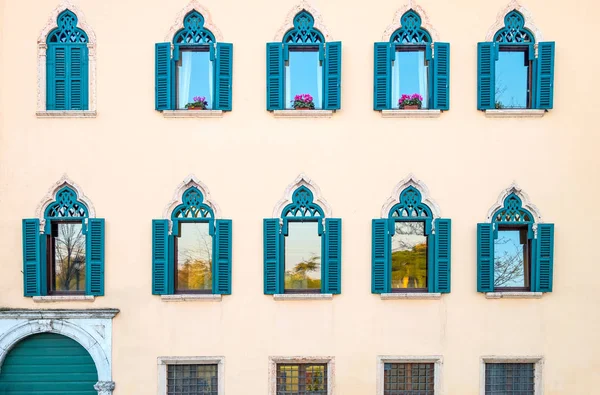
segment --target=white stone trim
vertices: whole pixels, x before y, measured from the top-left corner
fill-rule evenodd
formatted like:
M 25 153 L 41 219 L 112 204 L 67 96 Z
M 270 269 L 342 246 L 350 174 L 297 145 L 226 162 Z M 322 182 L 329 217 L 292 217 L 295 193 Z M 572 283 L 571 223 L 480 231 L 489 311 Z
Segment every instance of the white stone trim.
M 384 395 L 384 367 L 385 363 L 434 363 L 434 395 L 443 395 L 443 389 L 442 385 L 443 371 L 442 367 L 443 363 L 443 356 L 377 356 L 377 366 L 376 395 Z
M 96 216 L 94 205 L 88 197 L 84 193 L 81 187 L 69 178 L 66 172 L 56 183 L 51 186 L 42 200 L 41 200 L 36 209 L 36 216 L 40 222 L 40 233 L 43 233 L 45 225 L 45 221 L 44 212 L 49 205 L 55 201 L 55 196 L 58 191 L 65 186 L 68 186 L 75 190 L 78 200 L 82 202 L 87 206 L 88 212 L 88 218 L 95 218 Z
M 489 109 L 484 111 L 486 118 L 541 118 L 545 115 L 547 111 L 542 109 Z
M 171 295 L 161 295 L 161 300 L 165 302 L 185 302 L 189 301 L 218 302 L 222 302 L 222 295 L 218 294 L 175 294 Z
M 36 303 L 49 303 L 70 302 L 94 302 L 96 296 L 90 295 L 49 295 L 47 296 L 34 296 L 32 300 Z
M 167 366 L 170 365 L 190 364 L 207 365 L 218 364 L 217 376 L 218 386 L 218 395 L 225 395 L 225 379 L 224 381 L 225 373 L 225 357 L 221 356 L 195 356 L 191 357 L 181 356 L 173 356 L 169 357 L 157 357 L 158 373 L 158 395 L 167 395 Z
M 491 223 L 495 212 L 504 207 L 504 201 L 509 195 L 513 193 L 521 199 L 522 203 L 522 207 L 527 210 L 533 215 L 535 224 L 543 223 L 542 217 L 540 212 L 536 206 L 530 201 L 529 197 L 526 192 L 519 187 L 514 181 L 510 186 L 502 191 L 498 197 L 497 201 L 494 204 L 488 211 L 486 222 Z
M 272 111 L 275 118 L 331 118 L 334 111 L 330 110 L 275 110 Z
M 332 41 L 333 39 L 324 23 L 323 22 L 321 13 L 307 0 L 301 0 L 301 2 L 292 8 L 289 12 L 283 24 L 274 36 L 274 42 L 282 42 L 285 35 L 288 31 L 294 28 L 293 20 L 298 13 L 304 10 L 310 13 L 314 19 L 314 27 L 322 33 L 326 42 Z
M 492 42 L 497 31 L 505 26 L 504 21 L 505 16 L 510 12 L 514 10 L 518 11 L 523 15 L 525 22 L 524 27 L 532 32 L 534 36 L 536 44 L 544 40 L 541 31 L 535 24 L 531 13 L 528 9 L 521 5 L 518 0 L 511 0 L 502 10 L 498 12 L 495 23 L 489 28 L 484 41 Z
M 429 17 L 426 12 L 421 6 L 416 4 L 416 0 L 408 0 L 407 4 L 398 9 L 395 14 L 394 18 L 391 24 L 385 30 L 382 37 L 382 41 L 387 42 L 390 40 L 392 34 L 401 27 L 401 18 L 405 13 L 411 9 L 418 13 L 422 20 L 422 24 L 421 27 L 429 32 L 431 36 L 433 42 L 439 42 L 439 34 L 433 26 L 430 21 Z
M 68 110 L 64 111 L 60 110 L 47 110 L 45 111 L 36 111 L 36 117 L 39 118 L 97 118 L 97 111 L 81 110 Z
M 273 295 L 274 301 L 298 301 L 319 300 L 333 300 L 333 294 L 323 293 L 299 293 L 297 294 L 277 294 Z
M 543 395 L 543 374 L 544 356 L 497 356 L 483 356 L 480 360 L 480 395 L 485 395 L 485 363 L 534 363 L 534 395 Z
M 58 15 L 67 9 L 73 12 L 78 17 L 78 27 L 85 31 L 88 37 L 88 65 L 89 87 L 88 110 L 76 117 L 88 117 L 96 116 L 97 104 L 96 57 L 96 50 L 97 42 L 95 33 L 91 27 L 86 21 L 85 14 L 74 4 L 69 0 L 61 0 L 61 2 L 51 13 L 46 24 L 42 29 L 38 38 L 37 46 L 38 44 L 37 59 L 38 63 L 37 72 L 37 110 L 36 115 L 41 118 L 67 117 L 68 118 L 75 117 L 76 112 L 63 112 L 59 115 L 60 111 L 56 113 L 47 111 L 46 102 L 46 66 L 47 36 L 52 30 L 58 27 L 57 22 Z M 49 113 L 54 114 L 54 116 L 44 114 Z
M 219 28 L 213 22 L 210 12 L 197 0 L 191 0 L 177 15 L 164 40 L 166 42 L 172 42 L 175 34 L 184 27 L 184 20 L 186 15 L 193 10 L 198 11 L 205 18 L 204 28 L 212 32 L 217 42 L 223 42 L 223 36 Z
M 184 181 L 177 186 L 172 199 L 165 207 L 163 211 L 163 219 L 166 219 L 170 221 L 170 228 L 172 225 L 170 220 L 172 212 L 178 205 L 182 203 L 182 196 L 185 192 L 185 191 L 191 187 L 195 187 L 201 191 L 204 197 L 204 203 L 213 209 L 215 219 L 220 218 L 220 207 L 211 199 L 210 192 L 206 185 L 192 174 L 189 174 Z
M 486 299 L 541 299 L 544 293 L 540 292 L 489 292 L 485 293 Z
M 0 312 L 0 364 L 2 364 L 9 352 L 18 342 L 31 335 L 50 332 L 66 336 L 76 341 L 83 346 L 92 358 L 96 366 L 99 381 L 96 387 L 99 395 L 111 395 L 115 385 L 112 379 L 112 319 L 120 311 L 115 309 L 61 310 L 41 310 L 11 309 Z
M 317 364 L 327 364 L 327 395 L 335 395 L 335 357 L 331 356 L 327 356 L 323 357 L 319 356 L 269 356 L 268 379 L 268 395 L 276 395 L 277 373 L 277 364 L 295 363 L 304 364 L 312 363 Z
M 284 193 L 284 195 L 279 201 L 274 208 L 272 218 L 280 218 L 282 212 L 285 207 L 292 202 L 292 196 L 295 190 L 302 186 L 306 187 L 313 193 L 314 203 L 320 206 L 323 210 L 326 218 L 330 218 L 332 215 L 332 211 L 331 207 L 323 197 L 320 189 L 317 184 L 303 173 L 301 173 L 292 183 L 288 185 Z
M 223 118 L 223 110 L 163 110 L 162 113 L 164 118 Z
M 413 174 L 409 174 L 408 176 L 397 184 L 393 190 L 391 195 L 383 205 L 381 211 L 381 218 L 389 218 L 389 213 L 393 206 L 399 203 L 399 199 L 400 195 L 407 187 L 411 186 L 419 190 L 422 196 L 422 202 L 430 208 L 434 219 L 440 218 L 440 210 L 438 205 L 434 202 L 430 196 L 429 190 L 425 183 L 418 179 Z
M 382 118 L 439 118 L 441 114 L 441 110 L 428 109 L 414 110 L 394 109 L 392 110 L 382 110 L 381 112 Z
M 442 293 L 415 292 L 410 293 L 384 293 L 380 294 L 381 300 L 404 300 L 408 299 L 415 300 L 437 300 L 441 299 Z

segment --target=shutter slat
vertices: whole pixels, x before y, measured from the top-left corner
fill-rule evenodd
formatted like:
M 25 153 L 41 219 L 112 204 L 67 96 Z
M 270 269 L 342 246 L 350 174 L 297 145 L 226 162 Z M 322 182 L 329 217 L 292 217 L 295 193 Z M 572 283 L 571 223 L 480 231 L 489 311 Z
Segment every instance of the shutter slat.
M 168 294 L 168 283 L 169 277 L 168 272 L 169 250 L 169 221 L 164 219 L 156 219 L 152 221 L 152 294 L 157 295 L 161 295 Z
M 540 42 L 538 46 L 537 74 L 536 109 L 553 109 L 553 96 L 554 74 L 555 42 Z
M 449 293 L 451 289 L 451 220 L 439 218 L 435 220 L 435 245 L 434 249 L 435 255 L 435 292 L 445 293 Z
M 342 223 L 341 219 L 333 218 L 328 218 L 325 225 L 326 229 L 325 238 L 326 236 L 325 255 L 325 272 L 326 274 L 324 292 L 334 294 L 341 294 L 341 265 L 342 231 Z
M 217 43 L 217 57 L 215 66 L 216 70 L 215 74 L 217 79 L 215 86 L 215 109 L 219 110 L 228 111 L 232 111 L 232 67 L 233 45 L 228 43 Z
M 283 43 L 267 43 L 267 56 L 266 60 L 267 72 L 267 111 L 280 110 L 284 109 L 283 75 L 284 71 L 283 58 Z
M 392 108 L 391 101 L 391 66 L 390 43 L 386 42 L 376 42 L 374 46 L 374 110 L 383 110 Z
M 280 230 L 279 219 L 264 219 L 264 294 L 274 294 L 281 293 L 280 284 L 280 253 Z
M 494 246 L 493 227 L 491 223 L 479 223 L 477 227 L 477 264 L 478 292 L 493 292 L 494 288 Z
M 218 294 L 231 294 L 232 260 L 231 261 L 232 249 L 232 220 L 216 220 L 215 247 L 213 253 L 213 259 L 215 266 L 213 279 L 213 293 Z
M 171 43 L 157 43 L 155 46 L 155 109 L 160 111 L 172 109 L 172 94 L 171 61 Z
M 435 43 L 434 48 L 433 75 L 434 73 L 433 80 L 434 84 L 433 89 L 433 108 L 441 110 L 449 110 L 449 93 L 450 71 L 450 43 Z
M 342 46 L 341 42 L 327 42 L 325 49 L 325 93 L 324 97 L 325 101 L 325 109 L 332 110 L 337 110 L 341 108 L 341 82 L 342 60 Z
M 87 268 L 86 295 L 104 296 L 104 266 L 105 220 L 100 218 L 89 218 L 88 223 L 86 261 Z
M 391 274 L 391 264 L 390 260 L 391 246 L 391 237 L 388 230 L 388 219 L 374 219 L 372 222 L 372 293 L 378 294 L 390 292 L 391 286 L 390 276 Z
M 537 282 L 535 291 L 540 292 L 552 292 L 553 284 L 553 272 L 554 250 L 554 224 L 538 224 L 537 234 L 536 259 L 535 265 L 536 271 L 536 278 Z
M 478 45 L 478 98 L 477 105 L 479 110 L 494 109 L 495 107 L 495 61 L 496 55 L 495 44 L 492 42 L 480 42 Z
M 22 223 L 23 241 L 23 265 L 24 287 L 24 297 L 37 296 L 41 295 L 41 263 L 40 232 L 39 234 L 40 224 L 39 219 L 23 219 Z

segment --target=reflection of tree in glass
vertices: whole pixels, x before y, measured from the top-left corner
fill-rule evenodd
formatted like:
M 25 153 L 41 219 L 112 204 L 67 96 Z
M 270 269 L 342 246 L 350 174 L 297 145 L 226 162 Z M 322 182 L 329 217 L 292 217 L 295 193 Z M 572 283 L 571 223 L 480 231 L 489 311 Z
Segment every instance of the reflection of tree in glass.
M 494 258 L 494 287 L 502 287 L 518 279 L 522 279 L 524 276 L 523 253 L 523 245 L 518 245 L 512 240 L 503 236 L 495 241 L 495 246 L 501 245 L 512 244 L 514 247 L 505 248 L 502 255 Z
M 84 290 L 85 284 L 85 237 L 82 233 L 82 224 L 63 224 L 58 224 L 58 234 L 55 240 L 55 269 L 56 273 L 55 286 L 57 290 L 76 290 L 74 291 Z
M 204 232 L 198 227 L 194 226 L 186 229 L 191 231 L 192 228 L 195 233 L 196 245 L 186 248 L 178 253 L 179 257 L 178 268 L 178 287 L 184 289 L 212 289 L 212 238 L 208 233 Z
M 396 233 L 393 238 L 392 263 L 392 288 L 426 288 L 427 270 L 427 245 L 426 236 L 424 236 L 424 222 L 396 222 Z
M 320 269 L 320 257 L 316 255 L 312 255 L 309 259 L 304 259 L 294 266 L 292 270 L 286 271 L 285 278 L 286 283 L 285 287 L 291 289 L 304 289 L 321 288 L 321 279 L 314 279 L 310 277 L 309 273 L 314 272 L 318 272 Z

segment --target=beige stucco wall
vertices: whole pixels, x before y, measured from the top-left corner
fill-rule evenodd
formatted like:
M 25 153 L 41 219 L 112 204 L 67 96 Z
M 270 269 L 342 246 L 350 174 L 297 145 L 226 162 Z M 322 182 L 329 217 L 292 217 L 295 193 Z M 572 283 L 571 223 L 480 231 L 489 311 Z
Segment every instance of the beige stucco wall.
M 599 219 L 596 194 L 600 192 L 597 111 L 593 97 L 600 89 L 595 73 L 600 66 L 597 51 L 592 51 L 600 5 L 593 1 L 528 0 L 526 4 L 546 40 L 557 41 L 554 109 L 540 120 L 488 119 L 476 109 L 476 43 L 483 40 L 505 0 L 421 1 L 443 41 L 451 42 L 451 110 L 437 119 L 392 120 L 372 111 L 372 48 L 402 3 L 388 0 L 356 4 L 340 0 L 314 1 L 334 39 L 344 41 L 342 110 L 329 119 L 275 119 L 265 109 L 265 42 L 271 41 L 294 3 L 290 0 L 204 0 L 226 41 L 234 43 L 233 111 L 220 119 L 166 119 L 154 110 L 154 42 L 162 42 L 177 13 L 186 5 L 186 0 L 105 1 L 76 0 L 98 37 L 98 117 L 94 119 L 36 119 L 36 39 L 57 1 L 0 0 L 0 307 L 41 308 L 22 295 L 21 219 L 31 217 L 48 188 L 65 172 L 80 185 L 93 202 L 98 216 L 106 218 L 106 295 L 89 304 L 60 303 L 55 308 L 115 307 L 122 310 L 113 322 L 115 395 L 156 394 L 157 356 L 225 355 L 226 394 L 266 394 L 269 355 L 330 355 L 336 358 L 336 393 L 343 395 L 375 394 L 377 355 L 443 355 L 443 393 L 467 395 L 479 394 L 479 360 L 482 355 L 544 355 L 544 394 L 594 394 L 600 385 L 599 320 L 597 225 Z M 370 293 L 370 223 L 396 183 L 411 172 L 426 183 L 445 217 L 453 218 L 452 293 L 431 301 L 384 301 Z M 189 173 L 195 173 L 209 188 L 225 218 L 233 218 L 233 294 L 219 303 L 166 303 L 151 294 L 151 219 L 160 217 L 175 188 Z M 302 171 L 315 180 L 333 209 L 334 216 L 343 218 L 343 293 L 331 301 L 277 302 L 263 294 L 262 219 L 270 216 L 285 187 Z M 538 300 L 489 300 L 476 292 L 475 229 L 497 197 L 513 180 L 526 190 L 547 221 L 556 224 L 554 292 Z

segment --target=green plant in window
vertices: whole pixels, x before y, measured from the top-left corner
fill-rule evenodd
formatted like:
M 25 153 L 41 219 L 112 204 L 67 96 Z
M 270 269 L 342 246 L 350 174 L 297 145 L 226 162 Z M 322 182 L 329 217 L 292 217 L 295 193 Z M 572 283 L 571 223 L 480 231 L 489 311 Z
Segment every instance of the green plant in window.
M 395 288 L 426 288 L 427 270 L 427 246 L 424 242 L 416 245 L 409 250 L 401 250 L 392 252 L 392 283 Z
M 495 104 L 495 109 L 501 109 L 505 108 L 504 104 L 500 101 L 496 101 Z
M 321 280 L 311 278 L 310 273 L 319 271 L 321 266 L 320 261 L 320 257 L 316 256 L 312 256 L 311 258 L 303 260 L 294 266 L 292 270 L 287 271 L 285 274 L 286 288 L 294 289 L 295 288 L 306 289 L 321 288 Z
M 192 109 L 192 110 L 196 109 L 203 110 L 207 109 L 208 103 L 205 97 L 202 97 L 196 96 L 194 97 L 193 98 L 193 102 L 189 103 L 188 102 L 185 106 L 186 109 Z
M 403 94 L 401 97 L 398 102 L 398 105 L 400 109 L 408 109 L 406 108 L 415 109 L 421 109 L 422 105 L 423 98 L 420 94 L 416 93 L 415 93 L 411 95 Z
M 298 94 L 300 95 L 296 95 L 292 101 L 292 105 L 294 109 L 301 109 L 305 110 L 314 109 L 315 105 L 313 101 L 313 97 L 309 94 Z

